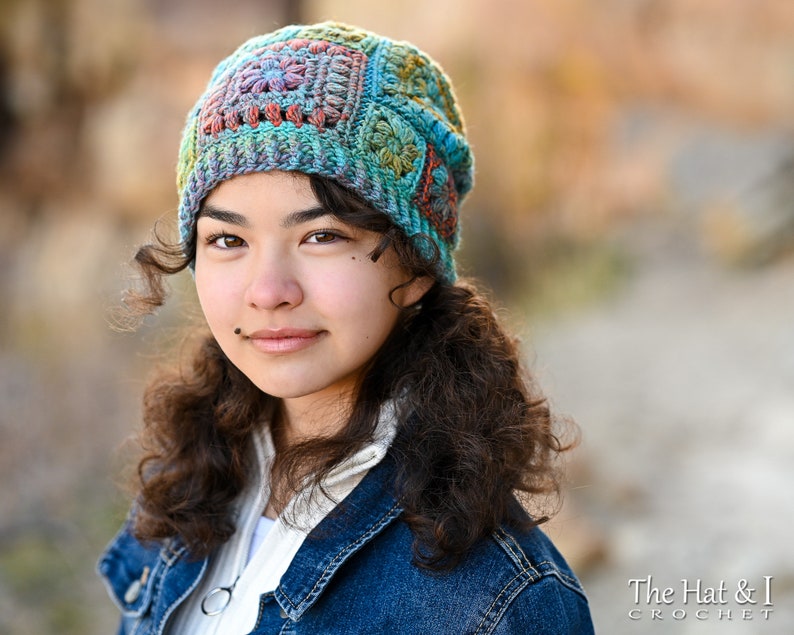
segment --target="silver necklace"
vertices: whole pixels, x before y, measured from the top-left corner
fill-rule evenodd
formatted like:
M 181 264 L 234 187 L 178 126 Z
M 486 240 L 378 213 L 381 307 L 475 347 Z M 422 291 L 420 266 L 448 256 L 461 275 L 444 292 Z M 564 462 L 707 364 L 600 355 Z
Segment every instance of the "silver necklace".
M 239 579 L 240 575 L 234 581 L 231 586 L 219 586 L 212 589 L 205 595 L 201 602 L 201 611 L 207 616 L 215 616 L 221 614 L 229 604 L 232 598 L 232 594 Z

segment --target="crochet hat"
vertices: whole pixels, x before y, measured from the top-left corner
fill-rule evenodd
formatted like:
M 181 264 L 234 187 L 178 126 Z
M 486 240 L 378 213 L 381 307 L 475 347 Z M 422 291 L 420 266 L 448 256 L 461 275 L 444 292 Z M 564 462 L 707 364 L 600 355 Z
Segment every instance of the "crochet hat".
M 202 201 L 217 184 L 236 175 L 273 170 L 294 171 L 325 176 L 359 195 L 375 209 L 387 214 L 409 237 L 425 235 L 439 248 L 439 276 L 451 282 L 456 278 L 452 253 L 458 242 L 458 207 L 472 185 L 473 160 L 449 80 L 435 61 L 408 43 L 394 41 L 360 29 L 332 22 L 307 26 L 290 26 L 247 41 L 215 68 L 208 87 L 189 114 L 180 149 L 177 170 L 180 239 L 186 244 L 193 236 L 196 216 Z M 416 244 L 429 257 L 433 252 L 425 239 Z

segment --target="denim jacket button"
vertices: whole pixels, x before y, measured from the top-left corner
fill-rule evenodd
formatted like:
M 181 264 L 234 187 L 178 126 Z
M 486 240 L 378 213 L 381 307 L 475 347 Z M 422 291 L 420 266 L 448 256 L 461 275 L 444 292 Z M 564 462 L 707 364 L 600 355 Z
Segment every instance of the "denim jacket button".
M 129 586 L 126 591 L 124 595 L 124 600 L 127 604 L 131 604 L 135 602 L 140 595 L 142 587 L 140 580 L 134 580 Z
M 143 586 L 148 580 L 150 570 L 148 566 L 145 566 L 139 579 L 133 581 L 127 589 L 124 595 L 124 601 L 128 604 L 134 603 L 140 596 Z
M 282 619 L 287 619 L 288 617 L 287 613 L 286 612 L 282 607 L 279 614 Z

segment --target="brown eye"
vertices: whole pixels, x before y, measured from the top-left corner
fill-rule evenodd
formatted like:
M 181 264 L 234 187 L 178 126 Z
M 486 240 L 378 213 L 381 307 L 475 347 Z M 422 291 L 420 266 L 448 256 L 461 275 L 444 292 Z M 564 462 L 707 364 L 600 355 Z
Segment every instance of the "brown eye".
M 341 240 L 346 239 L 346 237 L 334 231 L 326 230 L 318 231 L 311 234 L 304 240 L 309 243 L 322 244 L 332 243 Z
M 244 246 L 244 241 L 239 237 L 232 235 L 211 236 L 208 240 L 210 244 L 221 249 L 230 249 Z

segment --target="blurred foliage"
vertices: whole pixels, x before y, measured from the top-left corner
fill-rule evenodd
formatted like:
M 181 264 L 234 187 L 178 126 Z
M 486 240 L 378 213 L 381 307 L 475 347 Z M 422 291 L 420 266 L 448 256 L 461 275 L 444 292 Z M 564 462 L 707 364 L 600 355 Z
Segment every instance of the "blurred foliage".
M 97 547 L 114 534 L 125 516 L 126 503 L 122 506 L 118 500 L 111 500 L 88 487 L 84 498 L 76 497 L 77 508 L 73 512 L 78 521 L 51 517 L 5 522 L 0 537 L 0 586 L 3 592 L 0 615 L 0 632 L 11 634 L 48 633 L 73 633 L 112 632 L 114 625 L 111 619 L 101 619 L 103 611 L 92 608 L 97 603 L 106 601 L 94 579 L 94 562 L 97 557 Z
M 528 314 L 533 317 L 556 316 L 589 306 L 615 293 L 631 273 L 632 267 L 631 257 L 623 250 L 606 242 L 594 242 L 576 243 L 565 237 L 556 239 L 552 237 L 544 242 L 526 271 L 523 287 L 527 292 L 521 296 L 524 300 L 523 311 L 518 311 L 523 315 Z

